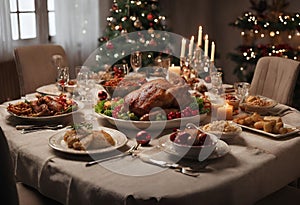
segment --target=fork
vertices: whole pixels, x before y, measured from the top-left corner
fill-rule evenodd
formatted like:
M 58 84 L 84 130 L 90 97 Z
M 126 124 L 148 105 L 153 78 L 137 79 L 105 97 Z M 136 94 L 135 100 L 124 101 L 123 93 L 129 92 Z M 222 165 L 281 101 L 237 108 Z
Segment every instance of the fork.
M 109 161 L 110 160 L 119 158 L 124 157 L 128 155 L 133 155 L 136 150 L 138 150 L 138 149 L 140 145 L 140 143 L 137 143 L 130 148 L 130 149 L 125 152 L 118 155 L 117 155 L 110 157 L 97 160 L 91 161 L 87 163 L 86 162 L 86 167 L 92 166 L 92 165 L 106 161 Z

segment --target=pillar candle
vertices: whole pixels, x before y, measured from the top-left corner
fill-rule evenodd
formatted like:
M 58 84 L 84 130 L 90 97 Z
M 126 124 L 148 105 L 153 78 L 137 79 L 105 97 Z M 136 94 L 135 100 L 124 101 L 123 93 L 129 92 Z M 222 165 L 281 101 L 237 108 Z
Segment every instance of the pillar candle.
M 181 48 L 181 52 L 180 57 L 184 57 L 185 55 L 186 39 L 184 38 L 182 39 Z
M 190 40 L 189 47 L 189 51 L 188 55 L 191 56 L 193 51 L 194 40 L 194 36 L 192 36 Z
M 202 43 L 202 26 L 199 26 L 198 33 L 198 41 L 197 46 L 200 47 L 201 47 Z
M 215 51 L 215 44 L 216 43 L 212 42 L 211 49 L 211 61 L 214 61 Z
M 218 108 L 217 113 L 217 118 L 220 120 L 224 120 L 224 119 L 228 120 L 232 120 L 233 118 L 233 106 L 227 104 L 223 106 Z
M 208 55 L 208 45 L 209 43 L 208 36 L 206 33 L 205 38 L 205 42 L 204 55 L 206 58 Z

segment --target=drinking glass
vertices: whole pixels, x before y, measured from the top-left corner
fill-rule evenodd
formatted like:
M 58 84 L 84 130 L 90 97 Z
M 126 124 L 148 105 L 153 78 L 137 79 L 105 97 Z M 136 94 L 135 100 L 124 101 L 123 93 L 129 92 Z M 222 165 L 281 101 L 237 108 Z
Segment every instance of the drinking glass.
M 217 94 L 219 94 L 219 93 L 222 89 L 222 72 L 211 72 L 210 77 L 211 77 L 212 91 Z
M 116 64 L 113 66 L 113 70 L 115 74 L 115 76 L 119 77 L 123 77 L 128 74 L 129 70 L 128 68 L 128 64 Z
M 136 72 L 142 67 L 142 53 L 139 51 L 135 51 L 137 52 L 132 53 L 130 59 L 131 66 L 135 73 Z
M 95 79 L 92 78 L 93 73 L 90 69 L 90 68 L 86 66 L 82 66 L 78 73 L 77 72 L 77 77 L 78 93 L 82 101 L 92 101 L 93 99 L 93 92 L 92 92 L 95 87 Z
M 64 91 L 65 86 L 69 83 L 68 82 L 70 77 L 69 76 L 69 67 L 60 67 L 58 70 L 57 82 L 60 87 L 61 85 L 62 91 L 63 93 Z
M 245 103 L 245 100 L 249 93 L 250 85 L 249 83 L 245 82 L 237 82 L 235 83 L 234 84 L 234 88 L 237 96 L 240 100 L 240 107 L 242 110 L 246 107 L 244 107 Z

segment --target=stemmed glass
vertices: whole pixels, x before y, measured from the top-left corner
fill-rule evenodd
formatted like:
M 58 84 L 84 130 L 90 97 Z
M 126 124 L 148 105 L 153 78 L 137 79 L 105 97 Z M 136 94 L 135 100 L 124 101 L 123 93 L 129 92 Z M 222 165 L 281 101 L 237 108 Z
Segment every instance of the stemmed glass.
M 131 54 L 130 61 L 132 69 L 133 67 L 134 72 L 137 72 L 142 66 L 142 53 L 139 51 L 135 51 L 135 52 Z
M 240 100 L 240 108 L 243 109 L 244 109 L 245 100 L 249 94 L 250 84 L 246 82 L 236 82 L 235 84 L 234 82 L 234 87 L 236 94 Z
M 58 70 L 57 82 L 62 89 L 62 91 L 63 93 L 66 85 L 67 85 L 70 78 L 69 73 L 69 68 L 67 67 L 60 67 Z

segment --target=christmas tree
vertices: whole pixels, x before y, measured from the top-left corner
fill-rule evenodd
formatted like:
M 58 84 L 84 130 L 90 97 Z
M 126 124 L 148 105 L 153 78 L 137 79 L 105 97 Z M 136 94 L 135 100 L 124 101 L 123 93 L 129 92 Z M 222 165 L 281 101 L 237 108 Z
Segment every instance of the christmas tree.
M 161 52 L 142 52 L 143 60 L 143 66 L 146 66 L 152 62 L 156 56 L 169 53 L 168 46 L 170 43 L 168 40 L 168 32 L 156 32 L 158 31 L 166 31 L 166 17 L 160 14 L 159 4 L 158 0 L 114 0 L 110 12 L 110 16 L 107 17 L 107 25 L 103 36 L 99 39 L 100 49 L 96 59 L 99 63 L 99 67 L 110 67 L 113 61 L 115 64 L 121 62 L 130 64 L 129 59 L 130 59 L 128 53 L 140 50 L 145 50 L 146 47 L 149 50 L 159 50 L 155 47 L 159 45 Z M 135 35 L 127 35 L 133 32 L 135 32 Z
M 299 45 L 300 27 L 300 14 L 298 13 L 291 14 L 285 11 L 289 4 L 289 3 L 284 0 L 273 0 L 270 2 L 266 0 L 250 0 L 252 6 L 251 9 L 255 12 L 248 11 L 238 18 L 232 23 L 230 25 L 241 30 L 241 35 L 243 42 L 236 50 L 237 52 L 228 54 L 230 57 L 236 64 L 234 72 L 240 80 L 247 81 L 251 81 L 254 72 L 255 66 L 259 58 L 265 56 L 277 56 L 284 57 L 296 60 L 300 60 L 300 49 Z

